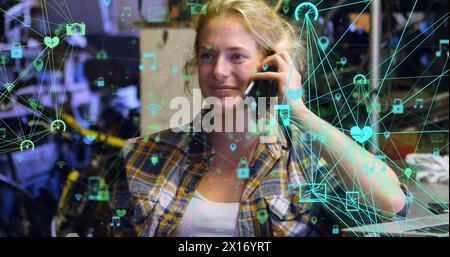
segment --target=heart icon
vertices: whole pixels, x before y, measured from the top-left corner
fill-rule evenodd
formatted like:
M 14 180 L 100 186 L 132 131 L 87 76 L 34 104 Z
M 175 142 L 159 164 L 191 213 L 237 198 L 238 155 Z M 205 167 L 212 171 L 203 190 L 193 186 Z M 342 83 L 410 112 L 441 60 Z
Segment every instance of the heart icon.
M 302 90 L 301 88 L 299 89 L 294 90 L 290 89 L 287 89 L 287 93 L 290 99 L 292 100 L 296 100 L 302 96 Z
M 371 127 L 366 126 L 362 128 L 362 129 L 357 126 L 355 126 L 351 128 L 350 133 L 351 135 L 357 142 L 362 143 L 363 143 L 372 137 L 373 133 L 373 131 Z
M 47 36 L 45 38 L 44 36 L 44 41 L 45 45 L 49 47 L 49 48 L 53 48 L 57 46 L 59 43 L 59 38 L 55 36 L 56 37 L 51 38 Z
M 117 209 L 116 212 L 117 216 L 122 217 L 126 215 L 126 210 L 124 209 Z

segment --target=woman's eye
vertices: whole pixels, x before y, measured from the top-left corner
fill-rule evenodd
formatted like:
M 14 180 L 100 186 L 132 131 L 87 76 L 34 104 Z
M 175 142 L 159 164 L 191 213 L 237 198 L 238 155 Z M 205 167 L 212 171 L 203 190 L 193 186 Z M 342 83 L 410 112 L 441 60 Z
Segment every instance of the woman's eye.
M 233 60 L 241 60 L 245 58 L 245 56 L 241 54 L 237 53 L 236 53 L 232 55 L 231 58 Z
M 203 53 L 200 55 L 201 59 L 206 60 L 212 60 L 213 58 L 213 56 L 211 54 L 207 53 Z

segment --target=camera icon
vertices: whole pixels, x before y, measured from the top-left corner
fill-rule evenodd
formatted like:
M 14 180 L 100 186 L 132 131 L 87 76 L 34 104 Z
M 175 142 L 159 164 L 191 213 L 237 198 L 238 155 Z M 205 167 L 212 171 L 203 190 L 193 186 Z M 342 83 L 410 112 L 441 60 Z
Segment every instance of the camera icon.
M 192 4 L 190 7 L 191 11 L 191 15 L 203 15 L 207 13 L 206 9 L 206 5 L 204 4 L 200 4 L 196 3 L 198 4 Z
M 84 23 L 72 23 L 70 24 L 66 24 L 66 33 L 68 36 L 77 35 L 84 36 L 86 32 L 86 27 Z

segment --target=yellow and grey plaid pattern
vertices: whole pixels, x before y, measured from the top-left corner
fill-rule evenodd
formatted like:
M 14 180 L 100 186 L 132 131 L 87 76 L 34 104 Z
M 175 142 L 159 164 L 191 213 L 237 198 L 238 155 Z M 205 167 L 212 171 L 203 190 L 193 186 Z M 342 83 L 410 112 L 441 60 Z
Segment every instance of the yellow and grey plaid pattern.
M 310 143 L 304 141 L 301 132 L 297 127 L 279 127 L 278 134 L 272 142 L 258 143 L 252 161 L 249 165 L 250 175 L 241 199 L 237 223 L 239 235 L 247 237 L 286 236 L 316 236 L 331 235 L 332 226 L 344 227 L 379 222 L 381 215 L 377 214 L 370 205 L 364 206 L 358 211 L 347 211 L 345 205 L 345 191 L 336 178 L 322 163 L 319 156 L 309 147 Z M 152 236 L 172 236 L 180 223 L 184 213 L 202 177 L 208 170 L 214 151 L 203 133 L 189 133 L 166 130 L 147 137 L 141 137 L 128 140 L 124 148 L 123 170 L 124 172 L 123 181 L 117 181 L 112 200 L 113 208 L 124 208 L 128 210 L 121 228 L 121 235 Z M 317 185 L 322 188 L 322 199 L 313 199 L 316 195 L 306 193 L 302 185 Z

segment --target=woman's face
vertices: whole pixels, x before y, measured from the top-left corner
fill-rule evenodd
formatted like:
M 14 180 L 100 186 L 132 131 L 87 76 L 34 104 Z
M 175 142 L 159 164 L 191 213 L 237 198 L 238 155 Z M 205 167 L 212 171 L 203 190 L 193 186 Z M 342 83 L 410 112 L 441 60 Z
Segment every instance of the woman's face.
M 219 98 L 223 104 L 225 97 L 231 97 L 242 96 L 250 81 L 253 71 L 261 64 L 261 60 L 264 58 L 262 49 L 256 41 L 253 35 L 243 24 L 243 20 L 237 17 L 226 17 L 224 18 L 216 17 L 209 20 L 202 29 L 199 36 L 198 63 L 199 85 L 204 98 L 212 96 Z

